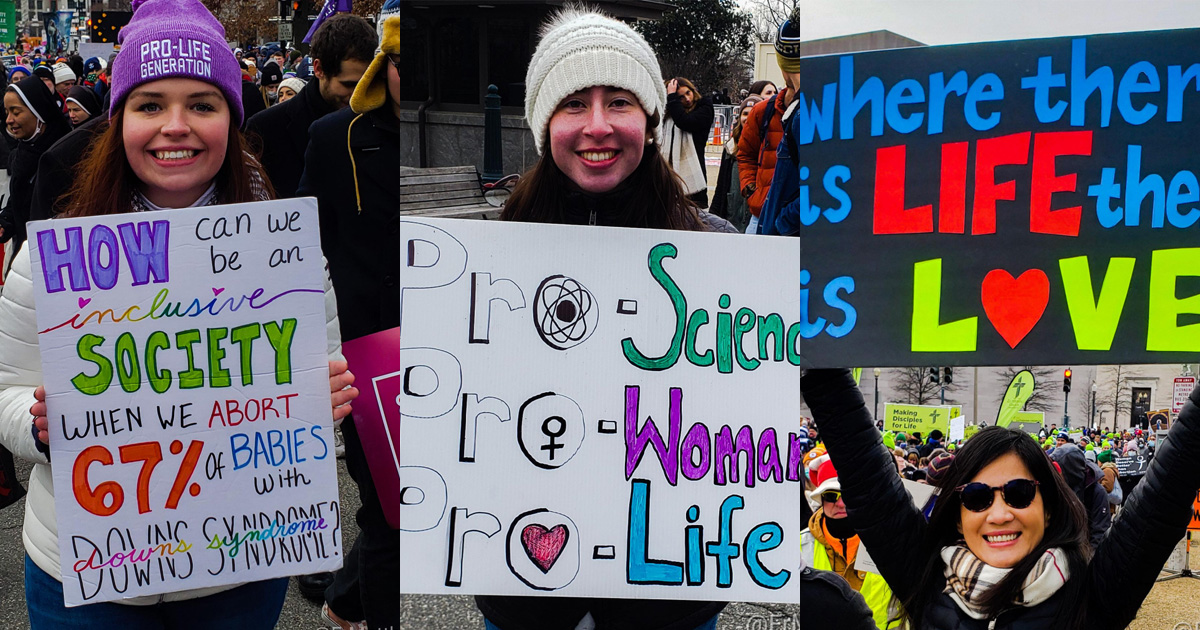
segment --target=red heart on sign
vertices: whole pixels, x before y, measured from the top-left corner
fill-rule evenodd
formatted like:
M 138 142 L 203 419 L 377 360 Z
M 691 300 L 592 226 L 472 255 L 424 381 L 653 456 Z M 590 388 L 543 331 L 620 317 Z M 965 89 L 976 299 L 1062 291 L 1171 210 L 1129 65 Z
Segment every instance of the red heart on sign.
M 569 532 L 565 525 L 559 524 L 548 530 L 541 525 L 532 524 L 525 527 L 522 531 L 521 539 L 525 550 L 531 561 L 544 573 L 548 573 L 561 554 L 569 537 Z
M 1048 303 L 1050 287 L 1047 275 L 1041 269 L 1029 269 L 1016 278 L 1004 270 L 997 269 L 989 272 L 983 280 L 981 294 L 982 304 L 988 318 L 994 327 L 1011 347 L 1015 348 L 1033 328 L 1042 316 Z

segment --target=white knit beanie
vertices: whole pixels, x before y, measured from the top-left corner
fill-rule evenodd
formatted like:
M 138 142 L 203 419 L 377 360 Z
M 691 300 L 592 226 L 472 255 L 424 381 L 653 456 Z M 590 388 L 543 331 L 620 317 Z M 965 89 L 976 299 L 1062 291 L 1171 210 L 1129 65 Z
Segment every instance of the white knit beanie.
M 660 124 L 654 131 L 655 142 L 661 142 L 661 124 L 665 113 L 666 93 L 659 64 L 653 51 L 642 37 L 626 24 L 598 13 L 568 7 L 556 15 L 543 27 L 540 41 L 531 60 L 526 77 L 526 119 L 533 133 L 538 154 L 543 155 L 549 120 L 563 98 L 580 90 L 595 86 L 610 86 L 630 91 L 636 96 L 648 116 L 657 116 Z
M 53 71 L 55 83 L 57 84 L 72 80 L 78 80 L 72 69 L 65 63 L 59 62 L 52 67 Z

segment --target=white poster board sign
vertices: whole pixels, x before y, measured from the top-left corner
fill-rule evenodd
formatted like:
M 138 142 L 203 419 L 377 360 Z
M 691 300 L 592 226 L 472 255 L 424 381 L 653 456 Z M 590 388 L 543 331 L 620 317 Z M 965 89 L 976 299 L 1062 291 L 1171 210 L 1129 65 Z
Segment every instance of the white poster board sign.
M 1173 394 L 1172 415 L 1179 415 L 1190 394 L 1196 385 L 1196 377 L 1192 376 L 1186 376 L 1184 377 L 1175 377 L 1173 385 Z
M 420 218 L 402 222 L 402 365 L 405 384 L 400 394 L 401 580 L 402 592 L 798 602 L 802 488 L 798 351 L 802 337 L 819 332 L 802 313 L 799 240 L 724 234 Z M 739 265 L 713 264 L 720 260 L 752 260 L 758 270 L 769 270 L 771 282 L 758 282 Z
M 913 503 L 918 509 L 923 511 L 927 503 L 934 493 L 936 487 L 920 482 L 902 479 L 902 483 L 912 499 Z M 878 568 L 869 553 L 865 544 L 859 546 L 855 560 L 855 569 L 879 574 Z
M 62 579 L 67 606 L 336 569 L 341 564 L 340 523 L 328 381 L 322 261 L 315 200 L 303 199 L 30 223 L 29 229 L 40 346 L 47 399 Z
M 965 438 L 966 416 L 960 416 L 951 419 L 948 437 L 948 441 L 952 442 L 964 439 Z

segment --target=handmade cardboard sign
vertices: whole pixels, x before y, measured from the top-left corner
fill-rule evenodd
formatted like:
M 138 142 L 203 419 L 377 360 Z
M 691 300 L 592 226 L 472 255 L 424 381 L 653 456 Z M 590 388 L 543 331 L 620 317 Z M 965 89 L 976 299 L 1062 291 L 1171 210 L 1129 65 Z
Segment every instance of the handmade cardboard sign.
M 919 432 L 923 438 L 927 438 L 930 432 L 936 429 L 942 431 L 943 435 L 948 435 L 950 428 L 950 420 L 961 415 L 961 406 L 915 405 L 892 403 L 885 403 L 884 416 L 885 430 L 904 433 L 909 437 L 915 432 Z
M 689 232 L 415 218 L 401 223 L 402 265 L 401 369 L 394 393 L 401 414 L 400 503 L 401 580 L 403 592 L 767 601 L 798 601 L 802 489 L 798 343 L 802 336 L 799 240 Z M 771 269 L 771 283 L 746 282 L 743 270 L 712 264 L 712 253 Z
M 782 234 L 800 234 L 806 242 L 804 322 L 821 322 L 806 329 L 805 366 L 1015 365 L 1186 363 L 1200 350 L 1200 252 L 1194 234 L 1200 218 L 1200 181 L 1194 157 L 1200 128 L 1200 63 L 1195 56 L 1196 29 L 890 50 L 803 59 L 803 81 L 789 129 L 797 160 L 797 186 L 780 194 L 781 214 L 774 224 Z
M 336 569 L 341 564 L 339 511 L 328 380 L 322 260 L 314 199 L 303 199 L 36 222 L 29 225 L 37 323 L 47 401 L 62 581 L 67 606 Z

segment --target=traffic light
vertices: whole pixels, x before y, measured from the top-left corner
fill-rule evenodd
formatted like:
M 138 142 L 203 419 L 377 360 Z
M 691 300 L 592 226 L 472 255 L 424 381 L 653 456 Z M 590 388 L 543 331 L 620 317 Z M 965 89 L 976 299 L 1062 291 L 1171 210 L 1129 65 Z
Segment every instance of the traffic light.
M 292 3 L 292 7 L 293 11 L 298 11 L 300 7 L 300 3 L 298 0 L 294 0 Z
M 929 379 L 932 384 L 939 384 L 939 369 L 935 367 L 931 367 L 929 370 Z
M 1064 369 L 1063 390 L 1065 393 L 1069 393 L 1071 389 L 1072 370 L 1070 368 Z
M 953 382 L 953 376 L 952 367 L 946 366 L 943 371 L 943 378 L 944 382 L 948 385 Z

